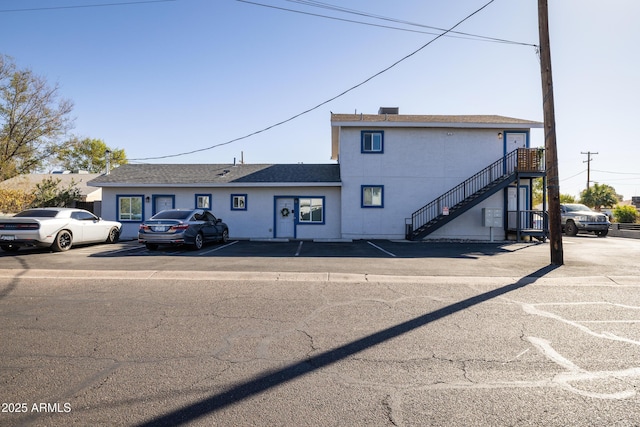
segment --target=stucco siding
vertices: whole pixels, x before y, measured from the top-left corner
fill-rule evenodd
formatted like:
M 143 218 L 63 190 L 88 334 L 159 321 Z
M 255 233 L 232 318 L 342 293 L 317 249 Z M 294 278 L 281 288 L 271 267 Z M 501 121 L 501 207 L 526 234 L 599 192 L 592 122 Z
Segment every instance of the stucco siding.
M 494 240 L 504 240 L 506 236 L 504 228 L 504 222 L 502 228 L 491 228 L 483 226 L 482 221 L 482 208 L 496 208 L 503 209 L 504 205 L 504 196 L 503 192 L 499 192 L 479 204 L 444 226 L 427 236 L 424 240 L 490 240 L 492 231 Z M 503 210 L 503 219 L 507 216 Z
M 274 238 L 275 197 L 322 197 L 324 201 L 324 224 L 296 224 L 297 239 L 340 238 L 340 187 L 241 187 L 219 188 L 181 188 L 159 187 L 151 188 L 139 187 L 114 189 L 108 187 L 103 189 L 103 205 L 102 216 L 106 219 L 118 220 L 117 203 L 118 196 L 127 195 L 142 195 L 144 201 L 143 215 L 145 220 L 153 216 L 153 204 L 154 196 L 173 196 L 175 201 L 174 208 L 195 209 L 196 194 L 211 194 L 211 211 L 216 217 L 220 218 L 229 226 L 230 238 L 237 239 L 262 238 Z M 140 221 L 122 221 L 123 225 L 121 235 L 122 239 L 136 239 Z M 246 209 L 238 210 L 231 207 L 232 195 L 246 195 Z M 149 196 L 149 203 L 145 200 Z
M 341 128 L 340 157 L 342 185 L 342 233 L 344 238 L 405 238 L 405 219 L 410 217 L 411 213 L 497 160 L 504 154 L 503 140 L 498 137 L 498 132 L 491 129 L 429 129 L 425 128 L 389 129 L 363 127 L 359 128 Z M 383 153 L 361 153 L 361 134 L 362 130 L 384 130 Z M 366 208 L 362 206 L 362 185 L 383 186 L 383 208 Z M 466 220 L 464 216 L 455 220 L 456 227 L 445 227 L 457 237 L 486 235 L 489 239 L 488 230 L 474 229 L 473 220 Z

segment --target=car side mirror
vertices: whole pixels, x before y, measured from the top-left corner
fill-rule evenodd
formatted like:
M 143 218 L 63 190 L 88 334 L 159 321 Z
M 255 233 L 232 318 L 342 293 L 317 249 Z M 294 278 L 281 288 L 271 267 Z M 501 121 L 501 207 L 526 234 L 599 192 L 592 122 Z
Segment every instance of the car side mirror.
M 215 222 L 217 224 L 221 223 L 222 221 L 222 219 L 218 218 L 217 218 Z

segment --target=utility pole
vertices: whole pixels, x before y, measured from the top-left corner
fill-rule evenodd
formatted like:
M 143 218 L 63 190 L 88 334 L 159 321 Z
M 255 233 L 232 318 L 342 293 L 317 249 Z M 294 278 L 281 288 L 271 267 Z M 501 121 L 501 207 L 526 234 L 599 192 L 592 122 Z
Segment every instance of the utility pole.
M 560 196 L 556 139 L 554 102 L 549 33 L 547 0 L 538 0 L 538 9 L 542 87 L 545 141 L 547 184 L 547 191 L 549 202 L 548 211 L 549 221 L 551 265 L 563 265 L 563 255 L 560 206 Z
M 590 179 L 590 163 L 593 159 L 592 160 L 591 155 L 596 155 L 600 153 L 596 152 L 594 153 L 589 151 L 587 152 L 581 152 L 581 154 L 585 155 L 586 153 L 587 157 L 587 160 L 582 162 L 587 164 L 588 168 L 587 169 L 587 182 L 586 189 L 589 189 L 591 180 Z

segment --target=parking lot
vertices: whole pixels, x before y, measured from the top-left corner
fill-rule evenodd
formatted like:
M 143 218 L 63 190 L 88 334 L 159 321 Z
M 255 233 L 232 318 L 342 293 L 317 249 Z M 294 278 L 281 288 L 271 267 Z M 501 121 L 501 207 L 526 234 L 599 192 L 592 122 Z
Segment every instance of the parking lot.
M 136 242 L 76 247 L 64 253 L 33 249 L 0 256 L 0 360 L 0 397 L 3 403 L 0 426 L 110 425 L 125 426 L 196 425 L 374 425 L 405 426 L 432 425 L 524 425 L 547 426 L 584 425 L 637 426 L 640 383 L 640 281 L 640 240 L 579 236 L 564 239 L 565 266 L 549 266 L 549 244 L 529 243 L 413 242 L 391 241 L 320 242 L 300 241 L 274 242 L 235 241 L 207 246 L 198 251 L 168 247 L 152 252 Z
M 210 244 L 197 251 L 181 246 L 165 246 L 155 251 L 150 251 L 136 241 L 126 241 L 111 245 L 104 244 L 73 247 L 69 252 L 54 253 L 46 249 L 24 249 L 15 254 L 0 253 L 0 268 L 36 268 L 94 270 L 143 270 L 240 271 L 333 272 L 373 274 L 461 276 L 481 274 L 487 276 L 523 276 L 550 264 L 550 248 L 548 243 L 484 242 L 416 242 L 381 240 L 360 240 L 348 242 L 288 241 L 264 241 L 232 240 L 225 244 Z M 617 238 L 597 238 L 591 234 L 563 238 L 565 265 L 548 274 L 573 276 L 623 274 L 640 276 L 640 240 Z

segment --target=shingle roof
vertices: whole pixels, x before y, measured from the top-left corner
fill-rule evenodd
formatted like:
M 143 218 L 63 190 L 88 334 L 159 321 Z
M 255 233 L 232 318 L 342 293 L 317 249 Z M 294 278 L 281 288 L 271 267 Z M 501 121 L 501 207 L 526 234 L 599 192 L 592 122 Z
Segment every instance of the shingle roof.
M 340 183 L 340 172 L 338 164 L 184 164 L 125 164 L 111 171 L 110 175 L 102 175 L 91 181 L 89 185 L 102 187 L 144 185 L 193 186 L 218 186 L 240 184 L 276 183 L 281 184 L 306 183 Z
M 56 181 L 59 180 L 61 187 L 67 187 L 73 183 L 82 196 L 86 196 L 98 190 L 98 189 L 91 187 L 87 187 L 87 182 L 101 175 L 97 174 L 75 173 L 70 173 L 68 174 L 26 174 L 17 176 L 0 182 L 0 188 L 23 189 L 21 190 L 29 191 L 46 179 L 50 178 Z
M 356 122 L 373 123 L 377 122 L 419 124 L 436 126 L 453 125 L 476 125 L 479 127 L 485 127 L 491 125 L 501 126 L 518 125 L 524 125 L 532 127 L 542 127 L 543 123 L 535 121 L 514 118 L 495 115 L 412 115 L 390 114 L 331 114 L 331 123 L 352 123 Z

